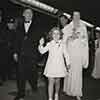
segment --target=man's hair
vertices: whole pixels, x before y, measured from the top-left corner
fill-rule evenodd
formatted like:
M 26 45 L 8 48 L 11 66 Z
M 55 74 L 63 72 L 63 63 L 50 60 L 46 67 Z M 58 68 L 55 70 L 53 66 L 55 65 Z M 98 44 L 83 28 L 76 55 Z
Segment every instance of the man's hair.
M 29 8 L 25 8 L 23 11 L 23 17 L 26 11 L 30 11 L 33 15 L 33 10 Z
M 59 26 L 61 30 L 63 27 L 61 23 L 61 22 L 60 18 L 64 17 L 67 21 L 66 25 L 67 24 L 69 24 L 71 20 L 72 19 L 69 19 L 66 15 L 62 14 L 58 17 L 58 28 Z
M 59 16 L 59 18 L 64 17 L 66 19 L 67 19 L 69 18 L 65 15 L 63 14 Z

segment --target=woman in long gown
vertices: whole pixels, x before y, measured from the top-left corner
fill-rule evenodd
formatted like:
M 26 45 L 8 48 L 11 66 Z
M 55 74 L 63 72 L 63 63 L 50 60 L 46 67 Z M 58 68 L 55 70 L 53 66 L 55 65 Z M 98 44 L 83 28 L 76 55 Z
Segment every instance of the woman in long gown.
M 100 35 L 99 38 L 96 40 L 95 41 L 96 48 L 95 57 L 95 65 L 92 73 L 92 77 L 96 79 L 100 79 Z
M 77 100 L 80 100 L 82 95 L 82 71 L 83 67 L 86 68 L 88 67 L 88 41 L 87 30 L 85 26 L 82 22 L 82 21 L 79 20 L 78 23 L 74 22 L 74 19 L 72 22 L 63 29 L 64 37 L 64 41 L 66 42 L 67 40 L 67 47 L 70 59 L 70 63 L 71 67 L 70 65 L 69 75 L 66 76 L 64 80 L 64 89 L 63 89 L 66 94 L 72 96 L 76 96 Z M 78 12 L 74 12 L 74 17 L 79 17 L 79 13 Z

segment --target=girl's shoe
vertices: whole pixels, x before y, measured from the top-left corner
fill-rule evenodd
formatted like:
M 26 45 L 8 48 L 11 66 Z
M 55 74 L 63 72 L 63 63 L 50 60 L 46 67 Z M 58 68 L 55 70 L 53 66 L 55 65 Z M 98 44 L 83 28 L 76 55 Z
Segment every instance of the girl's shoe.
M 54 100 L 51 98 L 49 98 L 49 100 Z
M 55 100 L 59 100 L 59 98 L 58 94 L 55 94 Z

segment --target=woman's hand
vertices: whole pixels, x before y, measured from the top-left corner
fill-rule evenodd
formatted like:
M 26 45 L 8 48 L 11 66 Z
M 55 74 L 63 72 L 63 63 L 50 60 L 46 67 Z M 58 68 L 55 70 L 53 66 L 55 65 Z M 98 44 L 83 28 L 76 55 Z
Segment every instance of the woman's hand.
M 44 38 L 41 38 L 39 42 L 41 46 L 42 45 L 46 42 L 45 41 Z

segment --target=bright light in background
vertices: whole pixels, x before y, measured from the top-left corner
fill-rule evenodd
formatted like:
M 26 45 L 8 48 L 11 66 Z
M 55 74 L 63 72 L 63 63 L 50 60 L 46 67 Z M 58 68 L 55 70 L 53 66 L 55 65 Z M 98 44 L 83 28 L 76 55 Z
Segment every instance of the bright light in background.
M 55 13 L 53 14 L 57 13 L 58 9 L 56 9 L 50 6 L 36 0 L 20 0 L 21 2 L 29 4 L 44 10 L 50 12 L 51 13 Z
M 56 15 L 59 10 L 60 9 L 57 9 L 48 5 L 37 0 L 9 0 L 17 4 L 19 4 L 23 6 L 27 6 L 28 5 L 29 7 L 29 5 L 33 7 L 34 8 L 35 7 L 40 10 L 37 11 L 41 10 L 47 12 L 48 12 L 55 15 L 55 13 Z M 93 28 L 95 25 L 92 24 L 83 20 L 81 21 L 87 26 L 91 28 Z M 70 20 L 71 17 L 72 16 L 66 13 L 64 13 Z M 100 31 L 100 27 L 96 27 L 96 30 Z M 26 5 L 24 5 L 25 3 Z

